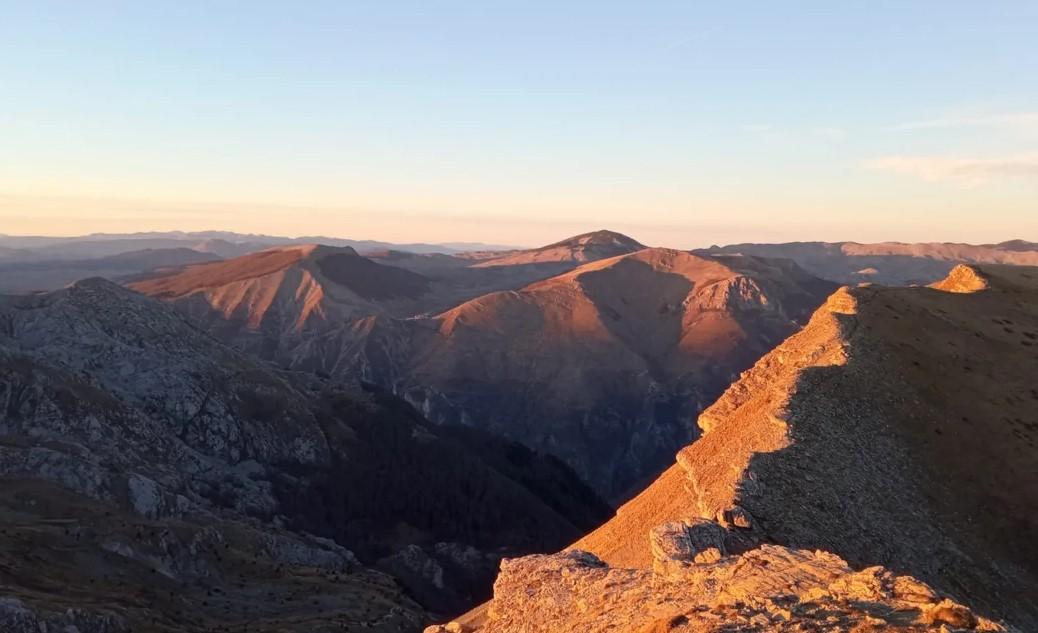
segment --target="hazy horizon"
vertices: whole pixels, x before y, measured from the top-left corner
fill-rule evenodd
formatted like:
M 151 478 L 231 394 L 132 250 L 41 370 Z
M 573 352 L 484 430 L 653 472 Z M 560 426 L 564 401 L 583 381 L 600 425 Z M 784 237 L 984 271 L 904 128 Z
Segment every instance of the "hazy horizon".
M 47 233 L 21 234 L 0 232 L 0 238 L 21 239 L 65 239 L 107 237 L 118 238 L 181 233 L 186 234 L 233 234 L 240 237 L 277 238 L 296 240 L 304 238 L 324 238 L 342 240 L 382 242 L 401 245 L 422 243 L 433 245 L 468 244 L 501 248 L 537 248 L 574 236 L 604 230 L 615 231 L 626 235 L 650 247 L 667 247 L 692 249 L 748 243 L 825 242 L 894 243 L 951 243 L 976 245 L 1005 243 L 1016 240 L 1033 241 L 1026 237 L 1012 236 L 986 241 L 938 240 L 908 240 L 890 239 L 865 242 L 848 239 L 827 239 L 823 240 L 801 239 L 774 241 L 759 241 L 739 239 L 729 241 L 684 243 L 658 242 L 642 239 L 636 232 L 622 231 L 613 227 L 603 226 L 549 237 L 537 242 L 520 243 L 503 240 L 477 240 L 455 239 L 433 240 L 408 240 L 349 234 L 323 233 L 284 233 L 246 232 L 223 228 L 148 230 L 117 232 L 99 231 L 87 233 Z
M 0 35 L 0 233 L 36 234 L 218 229 L 279 235 L 325 234 L 395 242 L 484 242 L 535 245 L 604 226 L 650 243 L 689 247 L 738 242 L 831 241 L 943 241 L 985 243 L 1038 237 L 1038 84 L 1024 80 L 1038 65 L 1038 4 L 930 2 L 849 6 L 812 2 L 789 6 L 577 3 L 500 3 L 496 5 L 315 2 L 300 6 L 268 1 L 239 6 L 207 3 L 16 3 L 6 8 Z

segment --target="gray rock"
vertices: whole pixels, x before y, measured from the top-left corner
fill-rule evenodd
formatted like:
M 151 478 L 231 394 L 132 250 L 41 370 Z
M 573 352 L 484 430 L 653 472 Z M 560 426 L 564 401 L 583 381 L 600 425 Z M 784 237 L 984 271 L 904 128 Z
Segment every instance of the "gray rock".
M 650 530 L 649 537 L 654 569 L 662 575 L 668 575 L 688 564 L 701 564 L 715 562 L 727 553 L 724 529 L 715 522 L 703 519 L 693 519 L 685 521 L 664 523 Z

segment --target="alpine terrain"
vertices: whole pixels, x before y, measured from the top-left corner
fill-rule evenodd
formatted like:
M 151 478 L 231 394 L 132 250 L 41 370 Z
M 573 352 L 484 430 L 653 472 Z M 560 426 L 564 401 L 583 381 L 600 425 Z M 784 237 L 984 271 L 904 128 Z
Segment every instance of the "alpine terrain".
M 1038 528 L 1038 390 L 1038 267 L 960 266 L 931 288 L 844 287 L 832 295 L 804 328 L 761 359 L 698 418 L 704 435 L 678 453 L 677 463 L 566 554 L 504 562 L 492 602 L 454 626 L 487 631 L 609 630 L 680 631 L 992 630 L 1004 624 L 1019 632 L 1038 629 L 1038 552 L 1033 536 Z

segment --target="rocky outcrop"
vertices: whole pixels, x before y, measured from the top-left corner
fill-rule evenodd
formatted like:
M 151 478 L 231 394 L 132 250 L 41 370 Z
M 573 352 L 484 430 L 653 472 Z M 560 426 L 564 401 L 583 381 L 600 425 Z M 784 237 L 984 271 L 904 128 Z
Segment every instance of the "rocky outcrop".
M 655 564 L 653 570 L 612 567 L 590 552 L 576 550 L 504 561 L 483 621 L 475 623 L 454 622 L 425 629 L 427 633 L 545 633 L 552 631 L 659 633 L 827 631 L 1004 631 L 1004 627 L 978 616 L 968 607 L 941 596 L 926 584 L 877 566 L 855 571 L 841 558 L 830 553 L 766 545 L 733 556 L 719 554 L 700 560 L 702 551 L 717 552 L 725 531 L 718 524 L 694 520 L 655 527 L 649 537 Z
M 953 268 L 945 279 L 930 285 L 933 288 L 947 292 L 968 293 L 977 292 L 988 288 L 988 282 L 976 268 L 966 265 L 960 265 Z
M 668 567 L 674 563 L 678 564 L 715 562 L 727 553 L 724 529 L 718 524 L 709 520 L 696 519 L 662 524 L 649 532 L 650 548 L 654 563 L 653 569 L 664 576 L 671 572 Z

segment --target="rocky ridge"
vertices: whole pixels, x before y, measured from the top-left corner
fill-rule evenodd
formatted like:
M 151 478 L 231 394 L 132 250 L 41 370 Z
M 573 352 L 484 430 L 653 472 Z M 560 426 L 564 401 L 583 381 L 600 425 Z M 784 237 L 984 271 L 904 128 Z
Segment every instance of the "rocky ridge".
M 833 552 L 856 567 L 883 565 L 914 576 L 983 613 L 1028 630 L 1038 624 L 1038 603 L 1030 589 L 1038 585 L 1038 551 L 1029 536 L 1038 526 L 1038 469 L 1034 420 L 1038 398 L 1030 377 L 1038 374 L 1038 268 L 987 266 L 958 269 L 936 288 L 846 287 L 834 294 L 803 329 L 760 360 L 699 417 L 704 436 L 679 452 L 676 464 L 602 527 L 575 544 L 618 566 L 648 567 L 652 560 L 636 535 L 664 522 L 693 518 L 714 519 L 738 507 L 754 518 L 745 548 L 767 543 Z
M 761 359 L 699 417 L 704 436 L 680 451 L 676 464 L 602 526 L 559 555 L 503 562 L 493 601 L 449 625 L 459 631 L 547 631 L 562 628 L 586 631 L 894 631 L 1032 630 L 1038 620 L 1038 559 L 1031 535 L 1038 525 L 1034 420 L 1038 398 L 1029 377 L 1038 374 L 1038 268 L 989 266 L 957 268 L 933 288 L 844 287 L 832 295 L 805 328 Z

